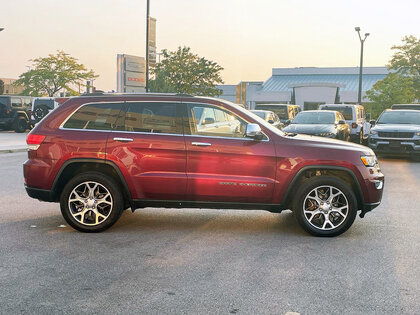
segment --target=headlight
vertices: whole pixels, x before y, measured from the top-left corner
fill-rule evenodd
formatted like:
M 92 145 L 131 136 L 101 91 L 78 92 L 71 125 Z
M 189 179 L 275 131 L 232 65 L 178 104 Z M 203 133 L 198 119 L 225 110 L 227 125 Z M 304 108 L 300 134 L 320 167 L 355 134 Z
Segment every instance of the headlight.
M 377 159 L 375 155 L 368 155 L 364 156 L 361 156 L 361 160 L 364 165 L 368 167 L 372 167 L 376 165 L 377 163 Z
M 416 135 L 419 136 L 420 136 L 420 132 L 416 132 Z
M 326 133 L 321 133 L 317 134 L 318 136 L 325 137 L 335 137 L 335 134 L 331 132 L 324 132 Z
M 376 135 L 378 132 L 374 130 L 370 130 L 370 135 Z

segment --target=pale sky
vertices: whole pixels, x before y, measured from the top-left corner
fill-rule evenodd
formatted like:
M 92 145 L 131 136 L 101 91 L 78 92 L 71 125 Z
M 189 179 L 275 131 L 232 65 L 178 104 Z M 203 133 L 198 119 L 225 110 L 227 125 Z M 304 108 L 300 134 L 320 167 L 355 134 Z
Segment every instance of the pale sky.
M 315 66 L 320 67 L 359 66 L 360 42 L 353 27 L 360 26 L 363 32 L 371 33 L 365 44 L 364 65 L 369 66 L 384 66 L 392 56 L 391 46 L 400 43 L 403 36 L 410 34 L 420 38 L 420 0 L 306 0 L 171 0 L 151 0 L 151 16 L 157 18 L 157 50 L 166 49 L 173 50 L 180 46 L 190 46 L 193 52 L 217 62 L 225 69 L 222 74 L 225 84 L 235 84 L 244 80 L 264 81 L 269 78 L 273 67 L 300 67 Z M 100 76 L 94 85 L 106 91 L 116 89 L 116 54 L 121 53 L 145 56 L 145 22 L 146 0 L 0 0 L 0 26 L 6 29 L 0 33 L 0 77 L 17 78 L 31 64 L 28 60 L 62 50 L 72 55 Z

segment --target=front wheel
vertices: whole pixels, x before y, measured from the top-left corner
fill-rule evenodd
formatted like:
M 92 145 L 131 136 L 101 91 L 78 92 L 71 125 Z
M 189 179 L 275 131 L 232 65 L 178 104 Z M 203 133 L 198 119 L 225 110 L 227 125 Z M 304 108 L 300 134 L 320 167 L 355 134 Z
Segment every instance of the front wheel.
M 328 237 L 340 235 L 350 228 L 354 221 L 357 213 L 357 203 L 355 195 L 349 186 L 344 182 L 334 177 L 326 176 L 320 176 L 311 178 L 304 182 L 300 188 L 293 203 L 293 212 L 298 222 L 304 230 L 313 235 Z
M 84 232 L 100 232 L 106 230 L 114 224 L 122 214 L 124 202 L 119 188 L 115 181 L 108 177 L 96 172 L 89 172 L 75 176 L 69 181 L 64 188 L 61 195 L 60 202 L 61 211 L 64 218 L 69 225 L 78 230 Z

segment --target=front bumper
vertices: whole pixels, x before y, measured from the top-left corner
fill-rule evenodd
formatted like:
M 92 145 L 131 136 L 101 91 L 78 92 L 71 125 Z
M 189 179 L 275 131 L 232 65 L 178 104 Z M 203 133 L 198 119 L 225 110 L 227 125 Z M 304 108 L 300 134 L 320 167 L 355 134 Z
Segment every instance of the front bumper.
M 375 153 L 384 154 L 403 156 L 420 155 L 420 137 L 412 138 L 409 139 L 405 138 L 388 138 L 372 137 L 372 135 L 369 139 L 369 146 Z

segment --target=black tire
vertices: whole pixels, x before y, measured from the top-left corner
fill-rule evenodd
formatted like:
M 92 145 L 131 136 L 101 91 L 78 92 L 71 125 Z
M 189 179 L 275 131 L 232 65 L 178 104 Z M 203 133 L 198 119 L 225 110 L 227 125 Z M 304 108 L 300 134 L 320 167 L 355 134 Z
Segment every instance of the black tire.
M 84 232 L 101 232 L 111 227 L 118 220 L 122 213 L 124 206 L 123 194 L 117 184 L 112 178 L 96 172 L 87 172 L 75 176 L 66 184 L 61 194 L 60 201 L 60 206 L 62 214 L 67 223 L 75 229 Z M 86 182 L 97 183 L 101 185 L 108 191 L 111 197 L 108 201 L 111 200 L 112 205 L 107 210 L 106 217 L 99 223 L 92 222 L 88 219 L 95 220 L 96 216 L 93 210 L 85 210 L 86 213 L 82 215 L 78 215 L 74 208 L 74 203 L 70 204 L 69 198 L 72 196 L 74 197 L 73 190 L 78 187 L 83 186 Z M 82 209 L 79 213 L 81 213 L 86 209 L 80 202 Z M 90 223 L 97 225 L 89 225 Z M 97 205 L 101 204 L 99 201 Z
M 14 131 L 17 133 L 21 133 L 25 132 L 28 128 L 28 123 L 26 119 L 27 118 L 22 117 L 18 117 L 16 121 L 15 122 L 14 127 Z
M 34 108 L 33 115 L 36 123 L 42 120 L 48 113 L 48 108 L 44 105 L 39 105 Z
M 324 237 L 331 237 L 339 235 L 348 230 L 355 220 L 357 213 L 357 200 L 355 195 L 349 186 L 341 180 L 337 178 L 329 176 L 317 176 L 309 179 L 302 184 L 299 189 L 294 200 L 292 209 L 298 222 L 304 230 L 313 235 Z M 343 193 L 346 199 L 348 206 L 345 218 L 337 216 L 338 222 L 336 227 L 329 223 L 329 229 L 322 229 L 322 227 L 318 227 L 309 222 L 309 218 L 306 217 L 304 211 L 304 203 L 307 196 L 316 188 L 324 186 L 331 186 Z M 325 220 L 325 214 L 320 213 L 318 217 Z M 331 218 L 332 213 L 327 216 Z M 320 209 L 319 204 L 316 210 Z M 339 198 L 342 198 L 340 194 Z

